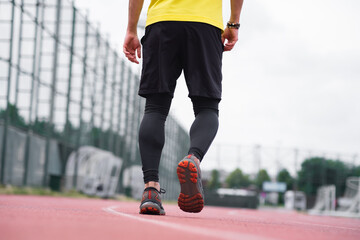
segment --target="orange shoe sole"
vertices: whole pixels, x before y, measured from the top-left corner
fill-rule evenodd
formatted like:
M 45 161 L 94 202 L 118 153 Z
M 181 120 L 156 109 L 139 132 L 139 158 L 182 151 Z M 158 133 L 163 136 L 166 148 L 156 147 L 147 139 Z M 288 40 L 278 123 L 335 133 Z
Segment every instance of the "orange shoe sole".
M 198 172 L 193 162 L 186 159 L 183 159 L 178 165 L 177 169 L 177 173 L 181 188 L 180 194 L 178 198 L 178 205 L 180 209 L 186 212 L 198 213 L 203 209 L 204 205 L 204 200 L 198 185 L 197 181 L 199 180 L 198 176 Z
M 165 211 L 161 210 L 156 204 L 149 202 L 142 204 L 140 208 L 140 214 L 144 214 L 157 215 L 165 215 Z

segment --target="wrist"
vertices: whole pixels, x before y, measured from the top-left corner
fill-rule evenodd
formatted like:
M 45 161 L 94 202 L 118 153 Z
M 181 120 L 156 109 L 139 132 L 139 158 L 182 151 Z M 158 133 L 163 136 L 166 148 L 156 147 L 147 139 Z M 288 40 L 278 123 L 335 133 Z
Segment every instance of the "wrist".
M 137 22 L 136 24 L 132 23 L 129 23 L 127 27 L 127 31 L 128 33 L 137 34 Z
M 240 15 L 231 15 L 229 19 L 229 22 L 239 23 L 240 19 Z
M 127 34 L 136 35 L 137 35 L 137 28 L 133 29 L 135 28 L 128 28 L 127 30 Z
M 229 21 L 226 26 L 228 26 L 226 27 L 230 29 L 234 29 L 238 30 L 240 27 L 240 23 L 239 22 L 235 22 Z

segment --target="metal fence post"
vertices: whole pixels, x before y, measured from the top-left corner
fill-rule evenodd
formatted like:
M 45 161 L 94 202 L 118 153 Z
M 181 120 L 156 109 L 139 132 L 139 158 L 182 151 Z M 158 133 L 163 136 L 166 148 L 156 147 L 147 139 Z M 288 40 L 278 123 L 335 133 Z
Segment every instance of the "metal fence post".
M 89 28 L 88 19 L 86 15 L 85 20 L 85 31 L 84 46 L 83 50 L 84 54 L 83 61 L 82 75 L 81 92 L 80 106 L 79 121 L 79 132 L 77 136 L 76 145 L 76 154 L 74 168 L 73 184 L 73 188 L 76 188 L 77 183 L 78 167 L 78 162 L 79 148 L 81 144 L 81 136 L 83 128 L 83 119 L 84 99 L 84 88 L 85 82 L 87 78 L 87 63 L 88 55 L 87 51 L 88 47 L 88 36 Z
M 33 108 L 34 88 L 36 79 L 37 77 L 36 73 L 37 61 L 37 48 L 38 44 L 37 40 L 39 24 L 38 20 L 39 14 L 39 10 L 40 0 L 37 0 L 36 5 L 36 15 L 34 20 L 35 26 L 34 39 L 33 60 L 32 69 L 32 73 L 31 78 L 32 76 L 31 88 L 29 115 L 28 114 L 29 122 L 29 126 L 27 130 L 26 143 L 24 161 L 24 172 L 23 183 L 26 187 L 27 184 L 28 172 L 29 163 L 30 145 L 30 136 L 32 133 L 32 128 Z
M 96 34 L 96 40 L 97 44 L 96 45 L 95 64 L 94 69 L 93 90 L 91 98 L 91 123 L 92 131 L 94 130 L 94 126 L 95 126 L 94 122 L 95 110 L 95 106 L 96 88 L 96 83 L 98 76 L 97 77 L 98 71 L 97 73 L 98 67 L 99 58 L 100 46 L 100 36 L 98 31 Z M 92 135 L 92 143 L 95 147 L 96 143 L 95 140 Z
M 130 109 L 129 105 L 130 101 L 131 87 L 132 72 L 130 68 L 128 68 L 127 81 L 126 87 L 127 93 L 125 97 L 126 98 L 125 102 L 127 109 L 125 109 L 125 116 L 124 125 L 125 123 L 124 130 L 124 137 L 122 143 L 121 150 L 122 148 L 122 156 L 123 162 L 119 177 L 119 181 L 118 188 L 120 192 L 124 191 L 123 187 L 123 183 L 122 181 L 123 175 L 125 168 L 127 168 L 129 164 L 129 152 L 128 145 L 129 139 L 128 141 L 129 131 L 129 122 Z
M 37 83 L 35 93 L 36 91 L 35 98 L 36 96 L 35 105 L 35 111 L 34 109 L 35 115 L 35 119 L 37 119 L 38 115 L 39 97 L 39 93 L 38 95 L 40 83 L 41 66 L 42 60 L 42 53 L 43 35 L 44 20 L 45 12 L 45 0 L 42 0 L 42 3 L 38 6 L 41 6 L 41 20 L 39 21 L 40 29 L 40 33 L 39 45 L 40 49 L 39 52 L 39 56 L 37 72 L 37 78 L 36 76 Z
M 72 22 L 71 39 L 70 48 L 69 65 L 67 93 L 66 110 L 66 118 L 65 122 L 64 135 L 63 137 L 64 141 L 63 152 L 62 157 L 63 155 L 64 159 L 62 159 L 62 167 L 61 174 L 63 178 L 65 176 L 65 172 L 67 160 L 68 145 L 67 147 L 66 141 L 70 142 L 69 134 L 71 123 L 69 119 L 69 112 L 71 99 L 72 83 L 73 73 L 72 75 L 73 69 L 74 45 L 76 32 L 76 9 L 74 5 L 74 2 L 72 2 Z
M 131 158 L 134 163 L 136 162 L 136 157 L 137 145 L 138 133 L 137 135 L 138 129 L 138 120 L 139 116 L 138 105 L 140 105 L 139 98 L 138 94 L 137 96 L 137 91 L 139 84 L 139 80 L 138 82 L 139 76 L 137 75 L 136 74 L 134 78 L 133 91 L 133 110 L 132 127 L 132 131 L 131 150 Z
M 114 152 L 114 134 L 113 127 L 114 109 L 115 90 L 116 84 L 117 64 L 118 58 L 116 52 L 114 52 L 113 61 L 113 68 L 112 79 L 111 88 L 112 86 L 111 95 L 110 114 L 110 121 L 109 132 L 110 134 L 108 144 L 109 142 L 109 147 L 108 149 L 113 152 Z
M 118 134 L 116 144 L 116 154 L 117 156 L 121 156 L 124 160 L 123 156 L 123 152 L 122 143 L 124 139 L 120 139 L 121 137 L 121 132 L 122 118 L 122 114 L 123 108 L 122 110 L 123 103 L 122 98 L 123 100 L 123 94 L 125 79 L 125 64 L 123 60 L 121 62 L 120 85 L 119 93 L 118 114 L 118 119 L 117 130 Z
M 107 80 L 108 60 L 109 48 L 109 44 L 108 42 L 104 45 L 106 46 L 106 50 L 104 63 L 103 68 L 103 77 L 102 96 L 101 114 L 100 131 L 100 140 L 99 147 L 103 149 L 107 147 L 104 145 L 104 135 L 105 130 L 103 129 L 104 127 L 104 120 L 105 110 L 106 94 Z
M 9 52 L 9 56 L 8 63 L 9 61 L 8 70 L 8 83 L 7 88 L 6 103 L 6 107 L 4 123 L 3 137 L 2 144 L 1 165 L 1 177 L 0 179 L 2 184 L 6 184 L 5 179 L 6 150 L 7 146 L 7 137 L 9 121 L 9 113 L 10 101 L 9 103 L 11 79 L 12 65 L 13 44 L 14 26 L 15 1 L 16 0 L 12 0 L 11 3 L 12 3 L 11 22 Z
M 23 23 L 24 5 L 24 0 L 21 0 L 20 9 L 20 17 L 19 36 L 18 46 L 17 63 L 17 70 L 15 84 L 16 88 L 15 95 L 15 105 L 16 107 L 18 103 L 19 87 L 20 69 L 21 63 L 21 53 L 22 49 L 23 33 Z
M 127 79 L 128 77 L 127 92 L 127 97 L 126 102 L 127 106 L 126 117 L 125 124 L 126 122 L 125 129 L 125 137 L 124 152 L 126 155 L 125 160 L 126 158 L 126 163 L 129 163 L 129 155 L 130 157 L 129 150 L 129 144 L 131 140 L 131 137 L 129 137 L 129 131 L 131 131 L 131 129 L 129 128 L 131 120 L 131 110 L 130 103 L 132 95 L 132 90 L 131 88 L 133 75 L 131 70 L 129 67 L 128 72 L 128 74 Z
M 43 185 L 43 186 L 47 186 L 48 170 L 48 166 L 50 159 L 50 141 L 53 134 L 54 128 L 53 120 L 54 114 L 54 105 L 56 89 L 57 76 L 58 54 L 59 42 L 59 38 L 61 11 L 61 0 L 57 0 L 57 6 L 56 4 L 57 9 L 56 14 L 55 28 L 54 45 L 53 67 L 52 72 L 52 76 L 51 95 L 49 108 L 50 112 L 49 121 L 47 128 L 46 145 L 46 151 L 44 168 Z

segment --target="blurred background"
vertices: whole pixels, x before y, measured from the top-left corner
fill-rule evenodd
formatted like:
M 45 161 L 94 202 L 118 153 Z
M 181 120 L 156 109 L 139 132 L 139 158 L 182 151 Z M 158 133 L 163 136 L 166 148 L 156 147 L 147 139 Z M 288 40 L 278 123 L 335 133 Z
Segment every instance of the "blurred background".
M 223 98 L 220 105 L 220 127 L 217 137 L 202 163 L 203 179 L 209 204 L 257 208 L 259 205 L 278 206 L 319 211 L 359 212 L 360 142 L 360 51 L 359 2 L 355 0 L 338 1 L 271 1 L 251 0 L 244 3 L 238 44 L 233 51 L 224 53 L 223 68 Z M 78 0 L 74 2 L 65 0 L 0 0 L 0 178 L 2 186 L 35 187 L 51 188 L 55 191 L 77 190 L 92 196 L 111 197 L 117 194 L 125 194 L 139 199 L 142 191 L 142 176 L 137 141 L 137 133 L 144 107 L 144 100 L 136 95 L 141 67 L 126 61 L 122 53 L 122 43 L 126 32 L 128 1 L 102 0 Z M 183 75 L 179 80 L 169 117 L 166 124 L 166 142 L 160 168 L 161 185 L 168 191 L 164 199 L 176 201 L 179 190 L 175 169 L 178 161 L 188 152 L 188 131 L 194 118 Z M 138 29 L 139 38 L 143 35 L 148 1 L 145 2 Z M 224 23 L 230 18 L 229 1 L 223 1 Z

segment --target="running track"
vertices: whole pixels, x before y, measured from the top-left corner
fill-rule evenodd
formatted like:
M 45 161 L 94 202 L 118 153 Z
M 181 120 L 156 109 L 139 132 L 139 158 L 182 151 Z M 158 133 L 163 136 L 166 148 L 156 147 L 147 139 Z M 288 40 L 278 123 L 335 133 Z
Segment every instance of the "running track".
M 194 239 L 198 240 L 221 239 L 266 240 L 282 239 L 291 240 L 303 239 L 310 240 L 333 240 L 360 239 L 360 219 L 352 219 L 314 216 L 293 212 L 284 212 L 265 210 L 252 210 L 214 207 L 206 206 L 202 212 L 197 214 L 184 213 L 175 205 L 164 204 L 167 216 L 158 216 L 138 215 L 138 202 L 121 202 L 113 200 L 81 199 L 49 197 L 0 195 L 0 240 L 21 240 L 25 239 L 48 240 L 81 240 L 104 239 L 108 240 L 143 239 L 154 239 L 158 240 L 167 239 Z

